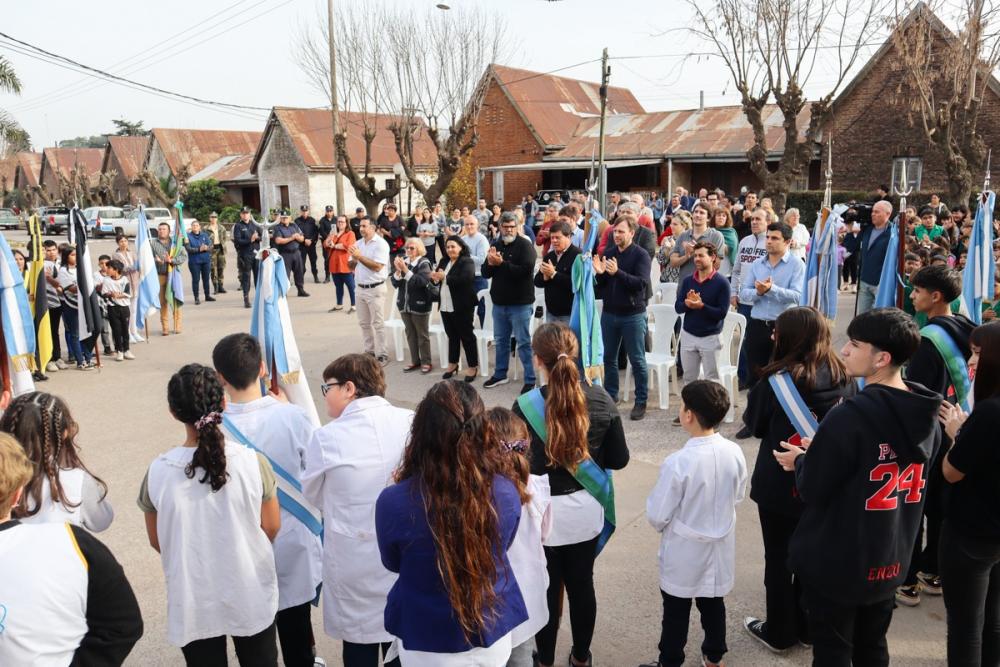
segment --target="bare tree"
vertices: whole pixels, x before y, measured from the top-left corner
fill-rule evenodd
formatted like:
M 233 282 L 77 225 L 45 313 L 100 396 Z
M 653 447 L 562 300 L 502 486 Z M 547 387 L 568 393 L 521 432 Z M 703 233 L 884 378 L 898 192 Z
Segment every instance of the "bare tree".
M 717 0 L 711 4 L 697 0 L 685 0 L 695 13 L 695 21 L 689 33 L 708 44 L 725 65 L 740 96 L 744 114 L 752 128 L 754 141 L 747 154 L 750 167 L 780 211 L 793 182 L 803 174 L 814 157 L 822 129 L 831 114 L 831 103 L 866 44 L 878 29 L 885 0 Z M 764 108 L 773 100 L 782 113 L 784 146 L 776 168 L 768 166 L 769 147 L 764 122 Z M 834 82 L 820 98 L 808 102 L 804 90 L 819 63 L 833 68 Z M 803 133 L 797 118 L 808 103 L 810 110 L 809 122 Z
M 893 42 L 903 74 L 896 92 L 896 102 L 906 110 L 912 122 L 921 128 L 928 142 L 941 151 L 948 182 L 950 201 L 956 203 L 968 202 L 974 185 L 982 178 L 988 148 L 980 133 L 979 124 L 982 107 L 992 73 L 1000 63 L 1000 34 L 988 26 L 997 18 L 1000 7 L 982 0 L 966 0 L 959 5 L 956 17 L 957 35 L 948 29 L 931 6 L 922 3 L 908 13 L 897 12 L 893 21 Z

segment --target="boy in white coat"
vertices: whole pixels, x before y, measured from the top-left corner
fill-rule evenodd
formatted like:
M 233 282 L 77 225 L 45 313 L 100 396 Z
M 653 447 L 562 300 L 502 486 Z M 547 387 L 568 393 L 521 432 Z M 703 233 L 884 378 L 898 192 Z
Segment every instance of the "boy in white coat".
M 228 397 L 222 427 L 228 438 L 247 444 L 243 439 L 267 457 L 275 469 L 279 468 L 300 483 L 305 469 L 305 451 L 316 427 L 302 409 L 264 393 L 261 382 L 265 372 L 261 349 L 258 340 L 245 332 L 225 336 L 213 349 L 213 364 Z M 322 543 L 319 535 L 310 530 L 309 524 L 292 514 L 286 500 L 281 500 L 281 527 L 273 543 L 279 597 L 276 625 L 283 662 L 288 667 L 311 667 L 322 662 L 315 659 L 315 644 L 310 616 L 312 603 L 317 599 L 319 586 L 322 581 Z M 296 503 L 304 500 L 288 488 Z M 318 516 L 318 509 L 306 505 L 311 513 Z M 299 516 L 305 516 L 295 508 Z
M 681 424 L 691 437 L 682 449 L 668 456 L 662 465 L 657 483 L 647 500 L 647 520 L 662 535 L 659 553 L 660 585 L 664 608 L 658 660 L 642 667 L 679 667 L 684 664 L 684 649 L 687 639 L 691 601 L 693 597 L 699 610 L 705 635 L 701 648 L 703 665 L 709 667 L 722 666 L 722 656 L 727 652 L 724 596 L 732 590 L 734 583 L 735 547 L 735 505 L 744 499 L 747 480 L 747 467 L 741 447 L 717 434 L 716 428 L 729 410 L 729 398 L 725 389 L 714 381 L 698 380 L 687 385 L 682 389 Z

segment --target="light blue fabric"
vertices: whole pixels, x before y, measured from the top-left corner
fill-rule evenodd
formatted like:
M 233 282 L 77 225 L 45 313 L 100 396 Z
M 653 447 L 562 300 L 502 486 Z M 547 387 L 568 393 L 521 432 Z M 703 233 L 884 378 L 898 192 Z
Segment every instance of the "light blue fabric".
M 767 255 L 754 261 L 749 268 L 749 273 L 742 281 L 739 297 L 742 304 L 752 304 L 751 317 L 758 320 L 773 321 L 784 311 L 799 304 L 805 283 L 805 263 L 787 251 L 780 261 L 773 268 Z M 766 280 L 772 278 L 772 288 L 763 295 L 758 295 L 755 286 L 756 282 Z
M 896 307 L 899 290 L 903 289 L 901 277 L 898 272 L 899 237 L 897 224 L 891 224 L 890 234 L 880 277 L 875 296 L 874 303 L 874 308 Z
M 995 272 L 995 260 L 992 252 L 993 240 L 992 215 L 995 203 L 995 193 L 988 191 L 985 204 L 980 198 L 980 204 L 977 208 L 973 227 L 968 246 L 966 265 L 963 274 L 963 285 L 962 298 L 967 316 L 977 325 L 982 324 L 982 305 L 984 300 L 991 300 L 993 296 L 993 287 Z

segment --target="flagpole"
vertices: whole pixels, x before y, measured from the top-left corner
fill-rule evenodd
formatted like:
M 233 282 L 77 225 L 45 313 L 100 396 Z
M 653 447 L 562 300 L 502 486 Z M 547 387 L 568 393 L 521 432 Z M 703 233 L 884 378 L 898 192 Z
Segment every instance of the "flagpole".
M 906 198 L 912 191 L 912 187 L 908 187 L 907 170 L 907 160 L 905 159 L 901 162 L 900 178 L 898 184 L 894 184 L 895 194 L 900 197 L 899 210 L 897 217 L 898 250 L 897 255 L 896 288 L 896 308 L 903 309 L 904 302 L 904 291 L 899 284 L 900 277 L 904 274 L 904 268 L 906 249 L 905 237 L 906 227 L 905 213 L 906 205 Z

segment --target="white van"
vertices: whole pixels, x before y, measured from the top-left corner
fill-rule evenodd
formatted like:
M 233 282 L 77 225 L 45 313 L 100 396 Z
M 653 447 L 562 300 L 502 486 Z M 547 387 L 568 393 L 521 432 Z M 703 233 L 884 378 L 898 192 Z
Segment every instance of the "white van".
M 144 210 L 148 225 L 149 234 L 151 238 L 157 236 L 157 228 L 160 223 L 164 222 L 170 225 L 171 232 L 172 234 L 175 226 L 174 220 L 169 209 L 165 208 L 145 208 Z M 123 231 L 126 236 L 134 237 L 137 233 L 137 222 L 140 209 L 136 208 L 127 212 L 122 222 Z
M 101 238 L 107 235 L 115 236 L 119 233 L 124 233 L 124 225 L 125 213 L 122 208 L 109 206 L 101 206 L 97 207 L 89 207 L 83 210 L 89 232 L 96 238 Z

